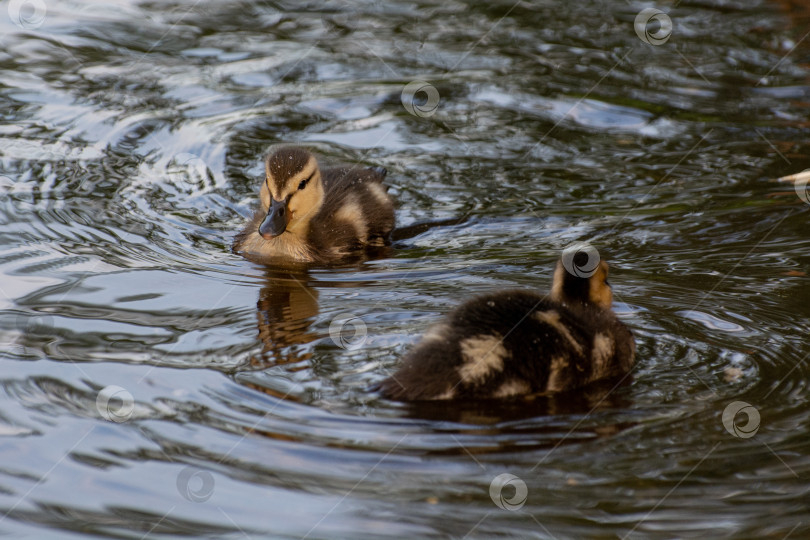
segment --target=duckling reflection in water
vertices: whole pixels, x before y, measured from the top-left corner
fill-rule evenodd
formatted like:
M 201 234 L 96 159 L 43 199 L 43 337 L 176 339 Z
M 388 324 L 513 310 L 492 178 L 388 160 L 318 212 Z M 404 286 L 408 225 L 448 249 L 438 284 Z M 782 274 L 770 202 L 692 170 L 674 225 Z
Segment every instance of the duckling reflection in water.
M 460 399 L 452 402 L 453 406 L 449 408 L 447 400 L 415 400 L 402 403 L 402 414 L 410 418 L 425 420 L 447 421 L 480 426 L 495 426 L 503 423 L 552 416 L 590 413 L 628 408 L 633 404 L 625 392 L 616 392 L 617 388 L 627 386 L 631 383 L 629 377 L 621 380 L 611 379 L 598 380 L 581 388 L 551 393 L 541 393 L 507 399 Z M 554 438 L 553 434 L 557 433 L 570 442 L 581 441 L 581 437 L 601 436 L 615 434 L 633 425 L 631 421 L 607 422 L 600 421 L 581 424 L 572 434 L 570 425 L 565 424 L 564 430 L 560 433 L 560 425 L 555 422 L 539 422 L 531 429 L 535 432 L 551 435 L 552 446 L 557 446 L 563 440 Z M 538 441 L 538 447 L 548 446 L 549 440 Z M 525 441 L 520 445 L 525 449 Z
M 309 359 L 312 353 L 300 349 L 315 340 L 317 336 L 308 330 L 319 312 L 318 291 L 307 283 L 308 278 L 306 274 L 297 275 L 269 270 L 265 274 L 266 285 L 261 288 L 257 304 L 257 317 L 258 335 L 263 344 L 261 356 L 251 358 L 251 364 L 255 367 L 267 367 L 268 363 L 283 364 L 302 362 Z
M 260 191 L 260 207 L 244 229 L 234 238 L 233 251 L 251 258 L 309 263 L 333 263 L 361 255 L 365 252 L 388 245 L 395 222 L 393 203 L 382 182 L 387 173 L 384 168 L 333 167 L 321 169 L 315 157 L 305 149 L 294 147 L 283 147 L 272 153 L 265 162 L 266 177 Z
M 608 280 L 608 263 L 600 260 L 597 252 L 592 246 L 577 245 L 565 250 L 555 269 L 550 298 L 529 291 L 513 290 L 483 295 L 464 303 L 448 315 L 444 321 L 428 330 L 421 340 L 405 357 L 399 370 L 378 386 L 385 398 L 405 401 L 467 399 L 495 399 L 574 390 L 593 382 L 626 374 L 632 368 L 635 352 L 635 341 L 630 331 L 611 310 L 612 293 Z

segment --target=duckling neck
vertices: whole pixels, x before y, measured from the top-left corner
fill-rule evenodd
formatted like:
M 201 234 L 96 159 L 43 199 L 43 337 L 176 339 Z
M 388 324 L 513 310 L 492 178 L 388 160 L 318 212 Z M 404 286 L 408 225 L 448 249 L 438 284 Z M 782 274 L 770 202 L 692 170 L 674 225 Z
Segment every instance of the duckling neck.
M 308 261 L 312 260 L 313 256 L 306 240 L 292 231 L 287 231 L 270 240 L 265 240 L 268 250 L 271 251 L 273 256 L 282 256 L 291 258 L 301 261 Z
M 272 239 L 265 239 L 258 232 L 257 228 L 251 228 L 250 232 L 239 242 L 237 249 L 247 254 L 261 257 L 290 259 L 302 262 L 311 262 L 315 260 L 315 255 L 306 241 L 294 232 L 287 231 Z
M 560 302 L 561 304 L 571 311 L 580 314 L 584 313 L 603 314 L 610 314 L 613 312 L 609 309 L 606 309 L 591 302 L 583 301 L 576 299 L 567 299 Z

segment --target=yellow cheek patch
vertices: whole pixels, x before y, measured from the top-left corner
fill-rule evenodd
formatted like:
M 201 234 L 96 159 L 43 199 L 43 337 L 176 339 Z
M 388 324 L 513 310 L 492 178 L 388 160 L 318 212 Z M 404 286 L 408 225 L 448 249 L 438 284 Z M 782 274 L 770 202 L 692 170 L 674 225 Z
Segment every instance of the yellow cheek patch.
M 262 207 L 265 211 L 269 211 L 271 204 L 271 195 L 266 183 L 264 183 L 260 190 L 260 200 Z
M 315 169 L 310 174 L 313 176 L 305 176 L 304 179 L 309 178 L 307 185 L 303 190 L 296 189 L 300 183 L 300 179 L 295 185 L 295 189 L 290 197 L 288 206 L 289 216 L 288 231 L 298 234 L 306 234 L 310 221 L 317 215 L 324 203 L 324 189 L 319 172 Z
M 291 176 L 287 176 L 285 171 L 276 171 L 280 176 L 271 172 L 268 160 L 265 164 L 265 168 L 266 176 L 263 188 L 267 188 L 270 194 L 275 200 L 280 201 L 285 199 L 296 193 L 301 182 L 310 178 L 310 183 L 319 175 L 317 162 L 312 155 L 302 169 Z

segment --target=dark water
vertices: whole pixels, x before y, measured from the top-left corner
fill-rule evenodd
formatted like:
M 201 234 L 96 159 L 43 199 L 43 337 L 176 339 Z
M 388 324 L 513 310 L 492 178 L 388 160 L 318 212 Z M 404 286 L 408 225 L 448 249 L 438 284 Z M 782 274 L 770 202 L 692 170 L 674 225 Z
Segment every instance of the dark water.
M 634 32 L 634 19 L 649 3 L 613 2 L 428 3 L 188 1 L 172 2 L 29 0 L 0 3 L 0 532 L 10 537 L 521 538 L 806 538 L 810 533 L 809 266 L 808 197 L 772 179 L 810 167 L 810 11 L 781 1 L 661 3 L 673 23 L 667 42 L 647 44 Z M 591 240 L 611 262 L 617 310 L 638 336 L 638 366 L 624 384 L 540 403 L 414 409 L 381 400 L 366 389 L 387 375 L 419 333 L 467 295 L 515 286 L 546 289 L 558 250 L 577 240 Z M 303 142 L 330 160 L 386 166 L 400 224 L 469 216 L 462 226 L 436 228 L 400 244 L 392 256 L 353 266 L 297 273 L 261 267 L 229 253 L 230 240 L 252 208 L 267 147 L 282 142 Z M 668 33 L 660 18 L 650 21 L 648 42 Z

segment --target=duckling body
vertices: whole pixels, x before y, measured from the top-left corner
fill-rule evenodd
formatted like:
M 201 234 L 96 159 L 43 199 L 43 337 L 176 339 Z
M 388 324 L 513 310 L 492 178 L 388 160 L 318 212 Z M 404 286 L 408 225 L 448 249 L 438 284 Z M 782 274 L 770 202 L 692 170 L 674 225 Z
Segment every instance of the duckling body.
M 302 148 L 284 147 L 271 154 L 265 161 L 266 177 L 260 192 L 260 207 L 244 229 L 234 239 L 233 250 L 246 256 L 263 259 L 276 259 L 308 263 L 324 263 L 335 262 L 361 254 L 365 249 L 388 245 L 395 222 L 393 204 L 382 182 L 387 172 L 382 168 L 339 167 L 320 169 L 314 156 Z
M 469 399 L 495 399 L 542 393 L 551 393 L 576 389 L 595 381 L 621 375 L 629 371 L 633 364 L 635 344 L 631 331 L 611 311 L 612 293 L 607 282 L 608 264 L 601 260 L 590 277 L 579 277 L 568 272 L 561 261 L 556 266 L 551 298 L 530 291 L 512 290 L 479 296 L 461 305 L 448 315 L 444 321 L 431 328 L 403 360 L 401 368 L 392 376 L 384 380 L 379 387 L 384 397 L 403 401 Z

